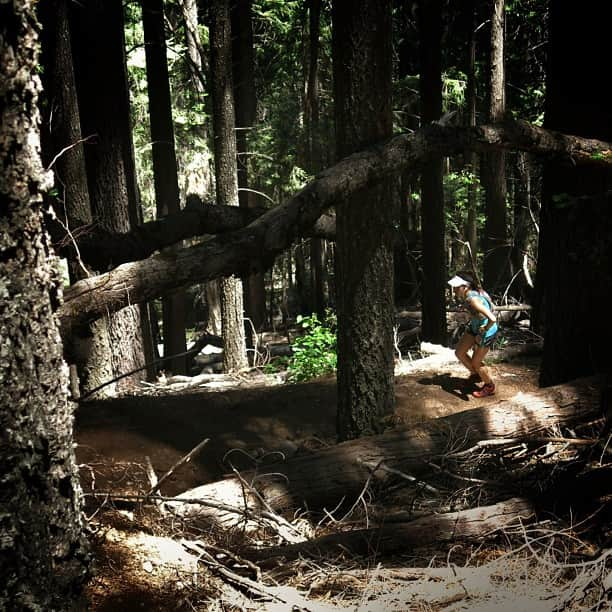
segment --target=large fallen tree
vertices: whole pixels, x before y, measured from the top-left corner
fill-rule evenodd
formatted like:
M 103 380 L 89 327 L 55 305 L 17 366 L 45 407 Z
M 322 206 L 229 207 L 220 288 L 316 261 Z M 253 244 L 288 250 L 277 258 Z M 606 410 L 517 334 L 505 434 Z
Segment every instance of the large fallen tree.
M 110 272 L 77 282 L 65 291 L 64 304 L 58 313 L 65 333 L 70 326 L 86 323 L 107 313 L 116 311 L 128 305 L 153 299 L 176 288 L 230 274 L 246 275 L 269 267 L 275 258 L 299 237 L 309 233 L 321 214 L 341 199 L 350 200 L 351 195 L 380 182 L 401 170 L 415 172 L 433 155 L 451 155 L 469 149 L 477 151 L 516 149 L 542 155 L 565 158 L 571 164 L 593 164 L 610 166 L 612 158 L 612 144 L 592 139 L 580 138 L 546 130 L 518 121 L 499 126 L 483 126 L 472 128 L 449 127 L 432 124 L 413 134 L 397 136 L 386 143 L 348 157 L 323 172 L 289 201 L 269 211 L 242 229 L 219 236 L 198 245 L 171 252 L 161 252 L 145 260 L 121 265 Z
M 168 505 L 171 510 L 183 516 L 196 515 L 228 526 L 239 522 L 246 507 L 254 511 L 262 509 L 273 512 L 302 508 L 313 510 L 332 509 L 343 503 L 350 506 L 361 496 L 369 483 L 383 486 L 391 479 L 400 477 L 427 488 L 426 479 L 433 472 L 430 464 L 451 453 L 457 454 L 486 441 L 492 445 L 499 444 L 501 439 L 515 443 L 536 437 L 545 439 L 550 429 L 567 427 L 599 415 L 599 384 L 595 379 L 584 379 L 540 390 L 535 393 L 519 393 L 513 398 L 459 413 L 407 429 L 396 429 L 380 435 L 362 438 L 328 447 L 311 454 L 297 455 L 285 461 L 264 466 L 259 470 L 235 475 L 185 492 Z M 237 509 L 236 513 L 227 510 L 232 507 Z

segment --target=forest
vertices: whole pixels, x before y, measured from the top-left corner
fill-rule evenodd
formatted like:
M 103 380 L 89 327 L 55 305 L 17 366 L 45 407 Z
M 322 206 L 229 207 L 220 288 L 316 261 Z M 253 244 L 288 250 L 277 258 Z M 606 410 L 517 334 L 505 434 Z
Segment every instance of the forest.
M 603 316 L 612 294 L 612 114 L 610 83 L 599 66 L 609 50 L 607 3 L 531 0 L 6 0 L 0 8 L 0 611 L 477 610 L 604 611 L 612 608 L 612 332 Z

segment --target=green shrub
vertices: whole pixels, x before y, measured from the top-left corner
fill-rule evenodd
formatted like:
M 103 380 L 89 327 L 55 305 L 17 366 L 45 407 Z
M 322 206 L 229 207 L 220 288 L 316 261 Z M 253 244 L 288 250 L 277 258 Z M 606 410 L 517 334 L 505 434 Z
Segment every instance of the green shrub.
M 329 311 L 324 322 L 320 322 L 316 314 L 306 317 L 298 316 L 297 321 L 304 331 L 303 335 L 295 339 L 292 345 L 293 354 L 289 363 L 287 381 L 292 382 L 298 382 L 335 372 L 337 361 L 336 347 L 335 316 Z

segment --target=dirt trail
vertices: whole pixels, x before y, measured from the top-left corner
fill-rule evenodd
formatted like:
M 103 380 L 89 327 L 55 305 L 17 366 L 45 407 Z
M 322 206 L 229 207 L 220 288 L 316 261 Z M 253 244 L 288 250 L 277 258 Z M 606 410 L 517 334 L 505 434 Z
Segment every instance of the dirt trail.
M 180 468 L 164 485 L 163 493 L 171 495 L 218 478 L 229 470 L 222 458 L 233 449 L 242 449 L 257 456 L 274 450 L 291 451 L 300 446 L 315 448 L 322 444 L 333 443 L 335 436 L 336 391 L 335 380 L 331 377 L 304 384 L 267 387 L 249 387 L 220 391 L 201 389 L 158 395 L 129 396 L 109 400 L 85 402 L 76 413 L 77 456 L 79 463 L 89 465 L 96 475 L 95 489 L 102 490 L 112 483 L 116 486 L 118 477 L 124 478 L 126 488 L 130 488 L 135 477 L 122 466 L 142 463 L 149 457 L 157 473 L 162 474 L 204 438 L 211 439 L 196 461 Z M 517 364 L 496 364 L 490 369 L 497 383 L 497 394 L 491 398 L 477 400 L 463 390 L 466 371 L 459 365 L 443 366 L 434 373 L 418 373 L 396 377 L 396 412 L 389 425 L 410 423 L 440 417 L 537 388 L 537 360 L 532 358 Z M 231 455 L 232 462 L 239 468 L 251 467 L 251 460 L 242 453 L 234 451 Z M 90 468 L 82 472 L 86 491 L 89 485 Z

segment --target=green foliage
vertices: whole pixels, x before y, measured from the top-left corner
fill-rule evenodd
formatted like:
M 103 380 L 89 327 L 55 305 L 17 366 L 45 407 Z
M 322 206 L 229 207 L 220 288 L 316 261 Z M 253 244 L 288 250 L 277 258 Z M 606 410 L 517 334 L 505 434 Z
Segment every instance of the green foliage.
M 337 343 L 335 330 L 336 326 L 335 316 L 328 312 L 324 322 L 320 322 L 316 314 L 306 317 L 300 315 L 297 319 L 305 333 L 294 341 L 292 346 L 293 354 L 289 363 L 287 380 L 291 382 L 298 382 L 334 372 L 337 364 L 336 341 Z
M 467 84 L 467 76 L 458 70 L 450 70 L 444 74 L 442 79 L 443 85 L 443 112 L 449 112 L 453 110 L 459 110 L 463 108 L 465 104 L 465 95 Z
M 458 171 L 450 172 L 444 176 L 444 183 L 445 201 L 449 203 L 445 208 L 446 222 L 447 228 L 457 236 L 463 237 L 464 229 L 467 220 L 467 216 L 469 201 L 469 191 L 472 186 L 476 189 L 476 197 L 479 198 L 481 190 L 478 176 L 466 169 Z M 484 216 L 481 212 L 477 218 L 477 223 L 478 227 L 484 226 Z

